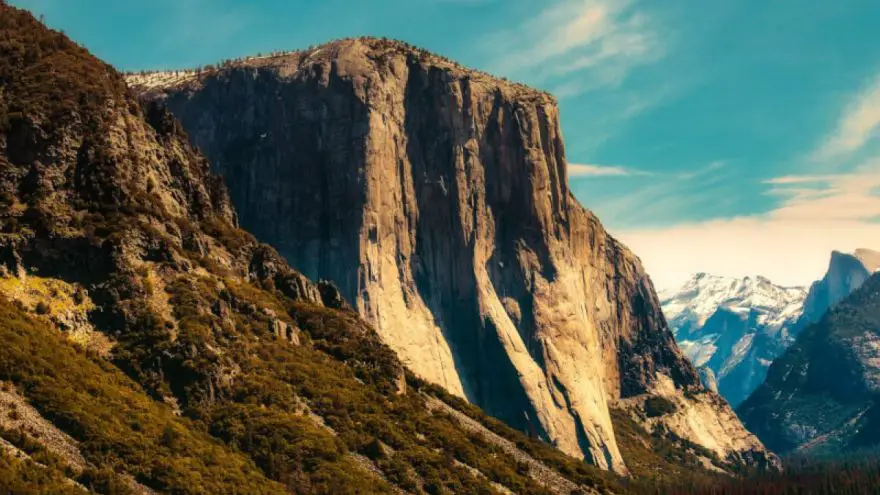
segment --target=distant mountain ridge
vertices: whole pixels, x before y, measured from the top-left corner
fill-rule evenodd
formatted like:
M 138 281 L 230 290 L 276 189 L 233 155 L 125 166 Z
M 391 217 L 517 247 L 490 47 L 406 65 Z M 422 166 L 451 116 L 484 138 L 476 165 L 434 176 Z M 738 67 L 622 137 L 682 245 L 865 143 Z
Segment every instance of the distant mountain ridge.
M 660 304 L 682 350 L 702 372 L 704 380 L 714 378 L 720 393 L 734 406 L 743 400 L 763 379 L 767 366 L 791 341 L 790 329 L 799 319 L 807 292 L 802 287 L 782 287 L 761 276 L 740 279 L 699 273 L 695 275 L 676 291 L 665 291 Z
M 715 382 L 720 392 L 735 408 L 761 384 L 771 363 L 789 347 L 803 328 L 820 320 L 828 309 L 860 287 L 880 266 L 880 253 L 869 249 L 860 248 L 851 253 L 833 251 L 824 277 L 808 288 L 779 286 L 762 276 L 737 278 L 698 273 L 677 289 L 663 291 L 660 298 L 663 311 L 681 349 L 701 371 L 701 376 L 709 387 Z

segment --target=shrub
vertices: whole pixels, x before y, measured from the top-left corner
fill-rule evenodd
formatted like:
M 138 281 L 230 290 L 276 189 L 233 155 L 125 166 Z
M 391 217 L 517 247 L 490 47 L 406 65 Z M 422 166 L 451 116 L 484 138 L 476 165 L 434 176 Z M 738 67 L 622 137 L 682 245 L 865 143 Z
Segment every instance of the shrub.
M 0 349 L 0 380 L 12 381 L 20 390 L 26 390 L 28 399 L 46 418 L 79 440 L 81 452 L 86 459 L 100 465 L 109 462 L 109 468 L 127 471 L 154 489 L 166 491 L 173 486 L 175 493 L 258 493 L 277 486 L 263 476 L 255 466 L 239 454 L 224 449 L 187 420 L 174 417 L 170 410 L 159 405 L 140 392 L 140 387 L 125 377 L 109 363 L 92 361 L 86 354 L 67 344 L 63 337 L 45 323 L 32 318 L 5 299 L 0 298 L 0 339 L 5 343 Z M 163 429 L 172 424 L 176 437 L 172 445 L 162 441 Z M 130 426 L 135 420 L 141 425 L 138 431 Z
M 42 315 L 46 315 L 50 313 L 50 306 L 47 302 L 43 301 L 39 301 L 41 302 L 38 302 L 35 308 L 35 312 L 38 314 Z
M 674 413 L 677 409 L 676 405 L 666 398 L 657 396 L 652 396 L 645 400 L 645 412 L 648 418 L 652 418 Z

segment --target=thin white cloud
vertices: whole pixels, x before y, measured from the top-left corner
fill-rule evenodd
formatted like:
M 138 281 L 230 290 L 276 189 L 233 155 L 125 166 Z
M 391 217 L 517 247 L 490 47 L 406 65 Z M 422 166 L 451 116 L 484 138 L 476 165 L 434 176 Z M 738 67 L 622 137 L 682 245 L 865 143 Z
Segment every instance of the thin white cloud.
M 551 80 L 554 93 L 561 97 L 571 96 L 595 89 L 621 84 L 632 70 L 639 66 L 662 58 L 665 52 L 665 45 L 658 35 L 652 19 L 633 5 L 629 0 L 560 0 L 541 10 L 529 21 L 510 30 L 492 35 L 489 42 L 490 50 L 497 53 L 498 62 L 492 70 L 514 76 L 528 74 L 530 82 L 541 84 Z
M 779 206 L 764 214 L 681 224 L 670 227 L 624 229 L 614 233 L 640 256 L 657 287 L 673 287 L 690 273 L 704 271 L 728 276 L 763 275 L 778 283 L 792 285 L 806 285 L 821 276 L 825 269 L 830 251 L 834 249 L 848 251 L 861 247 L 880 249 L 880 197 L 875 193 L 880 184 L 880 161 L 876 161 L 851 173 L 835 175 L 781 177 L 764 181 L 772 188 L 767 192 L 778 195 L 783 199 Z
M 803 175 L 799 176 L 785 176 L 769 179 L 762 182 L 765 184 L 783 185 L 798 184 L 804 184 L 826 182 L 832 181 L 840 176 L 834 175 Z
M 826 139 L 814 153 L 814 158 L 822 160 L 838 158 L 860 150 L 870 141 L 875 138 L 880 130 L 880 73 L 858 95 L 843 113 L 834 132 Z
M 568 177 L 589 177 L 610 176 L 640 176 L 651 175 L 650 172 L 618 166 L 611 166 L 588 164 L 581 164 L 573 163 L 568 165 Z
M 880 214 L 880 197 L 873 194 L 873 189 L 880 186 L 880 167 L 879 169 L 832 176 L 820 176 L 814 179 L 814 188 L 799 187 L 792 189 L 789 198 L 778 208 L 768 215 L 772 218 L 785 221 L 854 221 L 865 222 Z M 805 176 L 804 180 L 810 180 L 811 176 Z M 880 226 L 876 227 L 880 236 Z
M 682 172 L 675 176 L 680 180 L 690 180 L 705 176 L 715 171 L 717 171 L 725 167 L 725 161 L 721 160 L 717 160 L 707 164 L 703 167 L 693 170 Z
M 701 208 L 726 202 L 731 195 L 729 190 L 731 186 L 730 177 L 733 171 L 725 167 L 725 161 L 714 161 L 706 165 L 679 173 L 656 174 L 650 183 L 632 189 L 627 193 L 618 195 L 598 205 L 592 205 L 603 221 L 609 225 L 629 225 L 642 222 L 648 214 L 653 219 L 679 218 Z

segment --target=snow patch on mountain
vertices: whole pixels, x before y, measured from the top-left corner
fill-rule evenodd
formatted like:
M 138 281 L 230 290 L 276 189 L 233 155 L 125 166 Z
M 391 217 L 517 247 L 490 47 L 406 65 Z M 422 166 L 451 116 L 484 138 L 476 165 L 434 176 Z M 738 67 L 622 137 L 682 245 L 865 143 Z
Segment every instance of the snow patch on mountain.
M 732 369 L 743 361 L 751 348 L 755 337 L 755 333 L 747 333 L 741 337 L 739 341 L 733 346 L 731 357 L 726 360 L 719 372 L 719 375 L 723 377 L 727 375 Z
M 793 341 L 797 334 L 805 327 L 820 320 L 828 309 L 861 286 L 872 274 L 880 270 L 880 252 L 867 249 L 858 249 L 851 253 L 832 251 L 825 277 L 811 285 L 809 291 L 802 287 L 787 287 L 776 285 L 762 276 L 739 278 L 717 276 L 704 273 L 696 274 L 678 289 L 661 291 L 660 296 L 663 311 L 681 349 L 696 366 L 711 371 L 717 380 L 719 392 L 735 407 L 751 393 L 763 380 L 770 365 Z M 865 343 L 860 349 L 867 355 L 864 362 L 880 365 L 880 351 Z
M 717 350 L 715 343 L 717 339 L 717 335 L 710 335 L 697 340 L 682 340 L 678 342 L 680 347 L 685 354 L 697 368 L 702 367 L 710 360 Z
M 661 292 L 661 302 L 664 313 L 683 352 L 699 368 L 706 368 L 717 381 L 720 393 L 734 406 L 744 399 L 763 380 L 770 362 L 789 345 L 793 337 L 792 333 L 802 313 L 807 292 L 806 288 L 778 286 L 763 276 L 737 278 L 698 273 L 677 290 Z
M 678 290 L 663 292 L 661 302 L 664 313 L 671 327 L 676 331 L 686 328 L 696 331 L 720 308 L 725 308 L 730 312 L 738 314 L 748 314 L 756 310 L 757 324 L 777 330 L 801 313 L 807 289 L 800 287 L 785 287 L 776 285 L 763 276 L 738 278 L 711 275 L 704 273 L 700 273 L 695 275 Z

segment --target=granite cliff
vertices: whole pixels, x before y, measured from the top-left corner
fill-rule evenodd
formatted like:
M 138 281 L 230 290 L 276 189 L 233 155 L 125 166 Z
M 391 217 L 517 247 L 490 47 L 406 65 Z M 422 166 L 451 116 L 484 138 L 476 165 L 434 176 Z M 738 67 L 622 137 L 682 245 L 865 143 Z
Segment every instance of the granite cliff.
M 224 177 L 243 226 L 268 243 L 307 277 L 333 280 L 343 295 L 413 371 L 519 428 L 604 468 L 626 472 L 611 420 L 610 407 L 621 408 L 651 430 L 699 445 L 720 463 L 772 464 L 776 460 L 744 429 L 725 402 L 701 384 L 696 371 L 680 352 L 664 319 L 655 291 L 638 258 L 605 231 L 596 217 L 577 203 L 568 187 L 564 147 L 555 100 L 547 94 L 490 77 L 402 43 L 375 39 L 352 39 L 331 43 L 312 50 L 236 61 L 199 71 L 130 75 L 127 82 L 149 101 L 161 101 L 180 120 L 194 144 L 204 151 L 215 172 Z M 660 414 L 647 414 L 656 396 L 671 404 Z
M 837 251 L 832 252 L 827 271 L 822 279 L 812 284 L 805 300 L 801 325 L 818 322 L 822 318 L 827 310 L 860 287 L 872 274 L 880 269 L 880 253 L 869 249 L 861 248 L 851 253 L 845 253 Z

